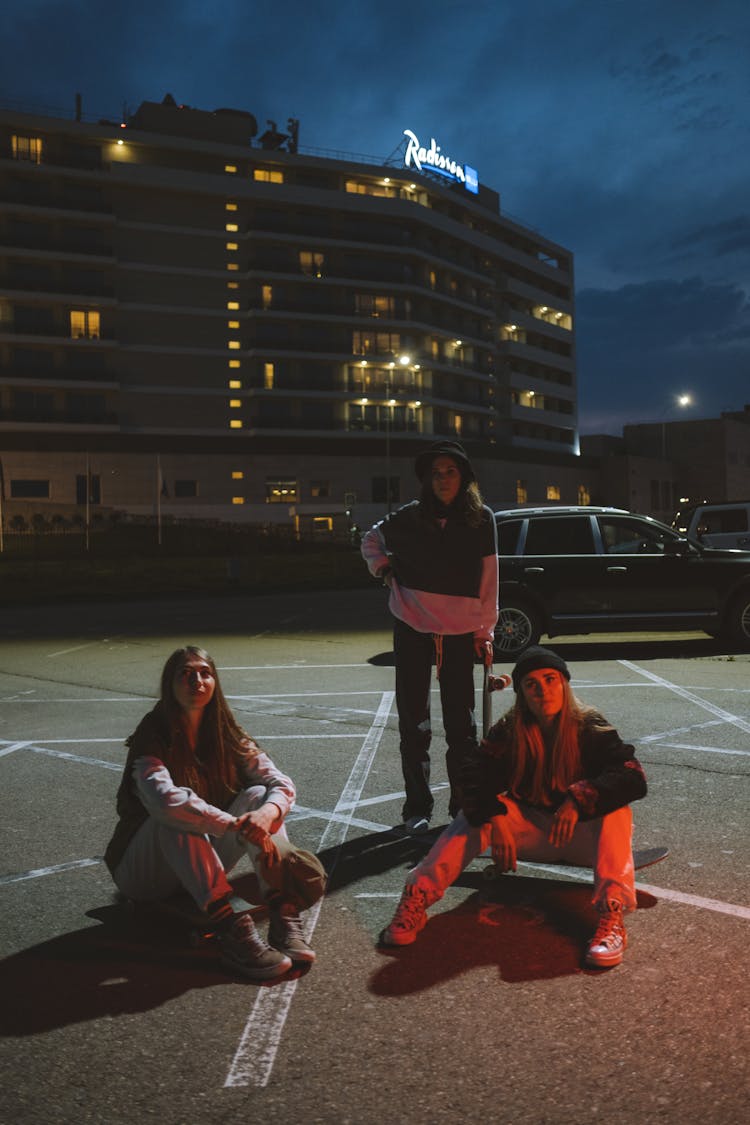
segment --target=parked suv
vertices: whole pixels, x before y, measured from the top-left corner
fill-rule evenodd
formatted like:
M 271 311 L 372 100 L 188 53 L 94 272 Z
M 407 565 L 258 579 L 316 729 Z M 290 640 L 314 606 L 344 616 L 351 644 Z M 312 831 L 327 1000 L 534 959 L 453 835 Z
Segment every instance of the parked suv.
M 730 644 L 750 651 L 750 551 L 709 548 L 689 540 L 652 518 L 614 508 L 596 507 L 558 507 L 503 510 L 495 513 L 498 529 L 500 581 L 500 614 L 495 633 L 496 657 L 512 660 L 541 636 L 625 630 L 703 630 L 713 636 L 722 635 Z
M 734 548 L 750 550 L 750 501 L 739 501 L 730 503 L 702 503 L 677 512 L 671 526 L 680 534 L 699 541 L 707 546 Z

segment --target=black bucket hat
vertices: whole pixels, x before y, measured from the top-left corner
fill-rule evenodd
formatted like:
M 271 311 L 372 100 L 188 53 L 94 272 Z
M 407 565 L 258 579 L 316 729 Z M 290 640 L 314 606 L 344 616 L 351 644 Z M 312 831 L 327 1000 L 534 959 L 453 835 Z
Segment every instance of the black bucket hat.
M 476 475 L 465 451 L 460 443 L 448 440 L 435 442 L 418 455 L 415 461 L 415 472 L 420 481 L 424 479 L 425 475 L 430 471 L 433 462 L 436 457 L 445 456 L 452 458 L 460 468 L 465 482 L 476 481 Z
M 514 668 L 512 678 L 514 690 L 518 692 L 523 678 L 531 672 L 545 668 L 551 668 L 557 670 L 570 682 L 570 672 L 566 663 L 559 655 L 547 648 L 540 646 L 530 646 L 519 658 Z

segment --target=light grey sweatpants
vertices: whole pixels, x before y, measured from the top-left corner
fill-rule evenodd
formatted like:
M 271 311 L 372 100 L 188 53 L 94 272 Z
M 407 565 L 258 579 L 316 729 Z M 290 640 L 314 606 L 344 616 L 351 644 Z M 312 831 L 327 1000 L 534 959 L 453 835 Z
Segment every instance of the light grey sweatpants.
M 229 831 L 220 839 L 176 829 L 165 822 L 150 816 L 130 842 L 124 856 L 113 873 L 114 882 L 123 894 L 135 900 L 150 901 L 169 896 L 183 890 L 187 891 L 202 910 L 233 891 L 226 876 L 245 854 L 254 866 L 263 894 L 269 889 L 260 876 L 256 860 L 259 853 L 257 846 L 244 840 L 235 831 Z M 257 809 L 266 802 L 267 792 L 265 786 L 254 786 L 240 792 L 227 810 L 234 816 Z M 276 834 L 286 839 L 286 830 L 283 823 Z

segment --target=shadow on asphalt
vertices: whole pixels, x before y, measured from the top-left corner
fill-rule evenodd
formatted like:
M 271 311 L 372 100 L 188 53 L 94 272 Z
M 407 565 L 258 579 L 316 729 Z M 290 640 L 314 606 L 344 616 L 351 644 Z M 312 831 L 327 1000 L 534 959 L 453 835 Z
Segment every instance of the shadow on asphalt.
M 332 848 L 323 850 L 317 853 L 328 873 L 327 894 L 329 896 L 350 885 L 397 868 L 409 869 L 423 858 L 444 828 L 444 823 L 419 836 L 408 836 L 391 829 L 354 838 Z
M 433 914 L 414 944 L 399 948 L 380 948 L 390 960 L 370 977 L 369 990 L 380 996 L 404 996 L 427 990 L 481 966 L 496 965 L 499 978 L 506 983 L 545 980 L 581 973 L 597 976 L 602 970 L 584 968 L 583 959 L 585 949 L 595 927 L 595 916 L 591 903 L 591 886 L 515 875 L 500 880 L 488 890 L 481 873 L 465 872 L 454 885 L 474 888 L 474 893 L 452 910 Z M 657 899 L 638 890 L 638 909 L 655 907 Z
M 105 1017 L 153 1010 L 193 990 L 224 984 L 268 988 L 305 975 L 311 966 L 300 966 L 275 981 L 253 983 L 222 968 L 217 940 L 205 938 L 196 945 L 191 944 L 192 927 L 184 922 L 138 914 L 121 899 L 89 910 L 86 915 L 102 924 L 61 935 L 0 961 L 0 994 L 5 998 L 0 1015 L 0 1035 L 4 1037 L 25 1036 Z M 21 998 L 15 1003 L 10 1001 L 11 996 Z M 241 890 L 252 889 L 248 882 Z

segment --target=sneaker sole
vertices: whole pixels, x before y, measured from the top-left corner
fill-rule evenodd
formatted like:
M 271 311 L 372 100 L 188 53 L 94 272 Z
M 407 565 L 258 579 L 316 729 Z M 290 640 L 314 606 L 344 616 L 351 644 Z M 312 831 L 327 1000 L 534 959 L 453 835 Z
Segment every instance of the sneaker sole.
M 266 967 L 253 967 L 225 957 L 220 958 L 220 963 L 225 969 L 238 974 L 249 980 L 268 980 L 285 975 L 293 966 L 291 959 L 285 955 L 283 959 L 277 963 Z
M 312 949 L 302 950 L 293 950 L 285 947 L 273 946 L 276 949 L 290 959 L 294 963 L 300 964 L 303 963 L 313 963 L 316 959 L 316 953 Z
M 381 933 L 379 937 L 379 944 L 383 946 L 392 946 L 399 947 L 411 944 L 415 942 L 418 935 L 427 923 L 427 917 L 416 927 L 399 935 L 392 934 L 389 927 L 385 928 Z

